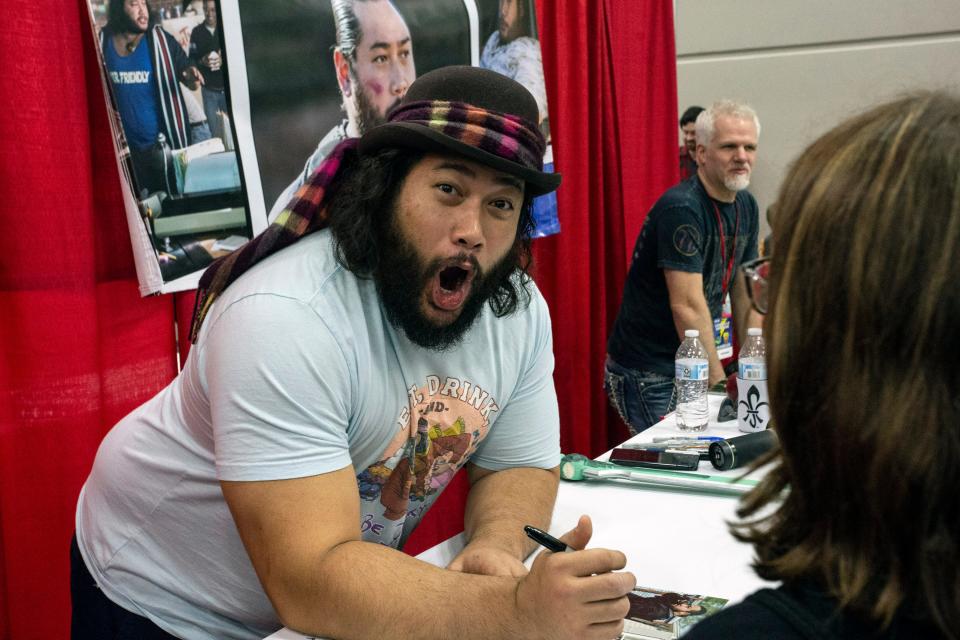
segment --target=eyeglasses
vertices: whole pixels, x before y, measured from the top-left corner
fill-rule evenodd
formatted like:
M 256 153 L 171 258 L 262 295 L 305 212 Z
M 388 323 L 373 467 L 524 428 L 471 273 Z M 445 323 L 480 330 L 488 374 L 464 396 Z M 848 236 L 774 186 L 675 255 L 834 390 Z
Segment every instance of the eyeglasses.
M 768 280 L 770 257 L 762 257 L 749 262 L 741 266 L 749 298 L 754 309 L 761 314 L 766 314 L 768 307 Z

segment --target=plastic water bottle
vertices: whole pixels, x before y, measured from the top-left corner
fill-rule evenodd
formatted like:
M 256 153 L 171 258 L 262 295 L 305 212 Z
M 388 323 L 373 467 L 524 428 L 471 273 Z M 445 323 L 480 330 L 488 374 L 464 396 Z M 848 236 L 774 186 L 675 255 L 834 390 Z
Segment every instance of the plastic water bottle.
M 761 328 L 749 328 L 748 338 L 741 349 L 738 360 L 738 376 L 737 380 L 738 392 L 738 427 L 740 431 L 750 433 L 765 430 L 769 425 L 770 414 L 768 402 L 767 371 L 765 360 L 765 345 Z
M 709 373 L 709 364 L 706 351 L 700 341 L 698 329 L 685 330 L 685 337 L 676 354 L 675 367 L 675 388 L 677 396 L 677 427 L 685 431 L 702 431 L 706 429 L 708 421 L 708 404 L 707 393 Z

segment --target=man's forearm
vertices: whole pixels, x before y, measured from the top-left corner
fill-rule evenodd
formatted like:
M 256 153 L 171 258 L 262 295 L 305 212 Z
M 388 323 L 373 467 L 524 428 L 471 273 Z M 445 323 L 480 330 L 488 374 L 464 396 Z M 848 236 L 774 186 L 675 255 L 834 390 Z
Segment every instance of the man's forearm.
M 271 581 L 274 587 L 268 595 L 284 624 L 306 634 L 345 640 L 381 637 L 387 629 L 390 637 L 415 639 L 443 637 L 488 639 L 492 637 L 518 637 L 524 635 L 514 605 L 517 582 L 515 578 L 474 575 L 440 569 L 383 545 L 351 540 L 336 546 L 312 564 L 317 571 L 299 571 L 287 578 L 280 576 Z M 457 606 L 438 606 L 448 602 L 451 594 L 456 594 Z
M 283 481 L 222 482 L 224 493 L 258 577 L 282 623 L 309 635 L 345 639 L 388 636 L 403 638 L 528 638 L 532 640 L 605 640 L 617 636 L 628 607 L 624 596 L 636 583 L 630 573 L 618 573 L 627 563 L 622 553 L 606 549 L 590 549 L 568 554 L 541 554 L 527 573 L 521 562 L 500 549 L 480 548 L 476 555 L 486 558 L 506 556 L 521 572 L 493 573 L 440 569 L 382 545 L 359 540 L 356 482 L 352 466 L 325 474 Z M 522 507 L 513 518 L 532 518 L 545 527 L 556 490 L 556 470 L 506 475 L 509 491 L 498 482 L 486 483 L 489 471 L 473 469 L 470 475 L 479 491 L 474 497 L 474 508 L 481 507 L 499 490 L 498 504 L 512 496 L 537 507 Z M 588 521 L 571 532 L 571 545 L 578 549 L 585 548 L 591 534 Z M 482 531 L 498 532 L 484 517 L 472 519 L 478 540 L 500 540 Z M 443 606 L 456 593 L 456 606 Z
M 390 636 L 407 638 L 444 637 L 468 638 L 523 637 L 529 633 L 516 608 L 515 597 L 517 578 L 442 570 L 379 545 L 350 541 L 333 548 L 323 559 L 323 578 L 315 580 L 316 590 L 312 595 L 293 585 L 287 590 L 292 606 L 289 613 L 282 611 L 280 601 L 274 603 L 286 625 L 309 633 L 339 638 L 374 638 L 384 628 L 390 627 Z M 468 546 L 495 548 L 522 560 L 536 546 L 523 534 L 523 524 L 548 528 L 558 488 L 558 469 L 516 468 L 486 473 L 472 483 L 466 506 L 465 529 Z M 442 612 L 434 605 L 449 597 L 450 592 L 470 601 L 469 607 L 462 605 Z M 314 606 L 318 603 L 336 602 L 336 612 Z M 381 594 L 395 594 L 394 597 L 371 596 L 372 589 Z M 414 598 L 404 596 L 412 588 L 417 592 Z M 376 585 L 370 585 L 369 576 L 377 576 Z
M 558 469 L 515 468 L 490 473 L 472 484 L 466 506 L 464 526 L 468 544 L 492 546 L 507 551 L 522 560 L 533 550 L 535 544 L 523 534 L 523 525 L 530 524 L 543 528 L 548 528 L 556 499 L 559 476 Z

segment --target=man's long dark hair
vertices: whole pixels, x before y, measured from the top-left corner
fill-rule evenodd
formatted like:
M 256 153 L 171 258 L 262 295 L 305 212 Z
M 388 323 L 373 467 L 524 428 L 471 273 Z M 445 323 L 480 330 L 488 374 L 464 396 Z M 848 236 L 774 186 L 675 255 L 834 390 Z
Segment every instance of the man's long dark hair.
M 124 0 L 109 0 L 107 15 L 108 17 L 106 27 L 110 32 L 115 34 L 128 32 L 131 24 L 131 20 L 124 11 Z M 155 25 L 155 17 L 153 9 L 149 1 L 145 0 L 145 4 L 149 15 L 149 22 L 147 32 Z
M 340 185 L 332 196 L 330 207 L 330 227 L 335 240 L 337 260 L 346 268 L 360 277 L 373 277 L 378 271 L 384 243 L 394 241 L 388 236 L 393 226 L 390 221 L 403 182 L 411 170 L 425 155 L 421 152 L 404 149 L 386 149 L 367 156 L 361 156 L 352 151 L 346 158 Z M 506 259 L 514 261 L 514 268 L 498 283 L 489 301 L 491 309 L 497 317 L 507 316 L 531 301 L 527 284 L 531 281 L 529 270 L 531 263 L 530 242 L 534 223 L 532 215 L 532 198 L 526 195 L 520 211 L 516 240 Z

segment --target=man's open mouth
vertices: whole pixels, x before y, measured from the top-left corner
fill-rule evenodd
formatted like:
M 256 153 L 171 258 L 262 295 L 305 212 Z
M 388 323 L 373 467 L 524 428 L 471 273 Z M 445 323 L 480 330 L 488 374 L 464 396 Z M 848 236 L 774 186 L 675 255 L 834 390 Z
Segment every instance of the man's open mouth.
M 430 297 L 433 305 L 442 310 L 449 311 L 454 311 L 460 308 L 470 293 L 472 283 L 476 270 L 469 261 L 461 261 L 444 267 L 434 276 L 432 284 Z

